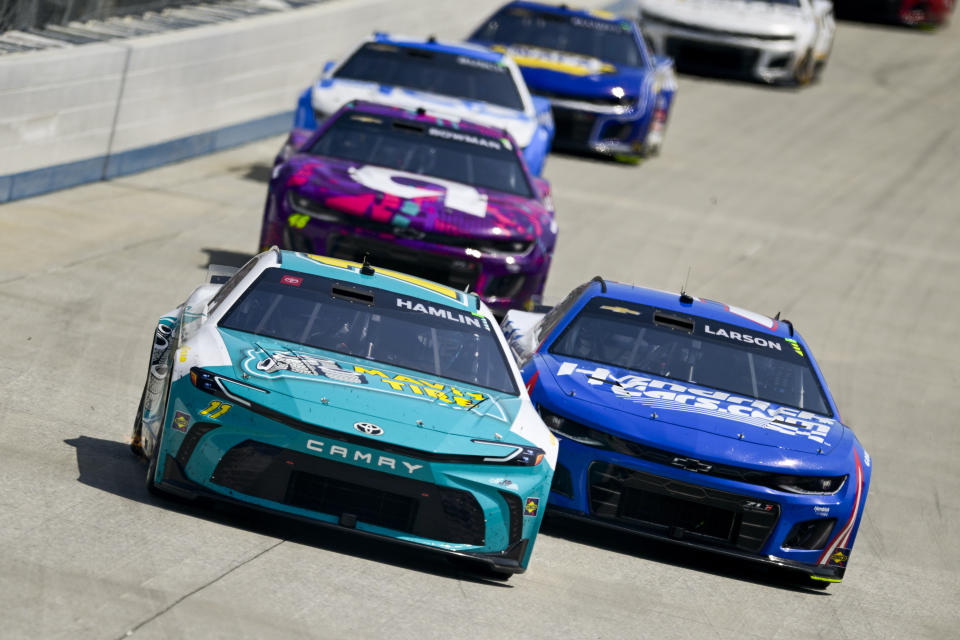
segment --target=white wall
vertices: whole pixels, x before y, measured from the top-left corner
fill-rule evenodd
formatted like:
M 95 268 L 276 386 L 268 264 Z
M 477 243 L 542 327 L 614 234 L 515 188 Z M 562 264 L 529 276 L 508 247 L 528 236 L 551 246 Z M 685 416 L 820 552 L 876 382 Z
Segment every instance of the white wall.
M 503 2 L 493 0 L 333 0 L 319 5 L 225 23 L 57 50 L 0 55 L 0 201 L 66 186 L 62 168 L 55 177 L 18 191 L 9 184 L 24 172 L 85 160 L 81 178 L 72 172 L 73 184 L 103 176 L 88 177 L 107 157 L 292 111 L 298 94 L 315 79 L 325 60 L 343 55 L 363 36 L 377 30 L 416 36 L 436 35 L 443 39 L 460 40 Z M 150 165 L 150 159 L 140 158 L 139 167 Z M 212 150 L 199 145 L 196 154 Z

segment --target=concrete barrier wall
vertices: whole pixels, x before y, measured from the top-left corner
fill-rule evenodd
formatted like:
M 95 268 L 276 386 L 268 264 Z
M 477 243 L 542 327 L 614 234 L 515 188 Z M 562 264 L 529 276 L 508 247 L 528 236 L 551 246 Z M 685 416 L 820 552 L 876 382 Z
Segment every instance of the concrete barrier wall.
M 409 0 L 332 0 L 321 5 L 215 25 L 63 49 L 0 56 L 0 203 L 86 182 L 119 176 L 283 132 L 289 128 L 297 94 L 317 76 L 325 60 L 341 56 L 374 29 L 416 36 L 434 35 L 451 40 L 461 39 L 502 2 L 497 1 Z

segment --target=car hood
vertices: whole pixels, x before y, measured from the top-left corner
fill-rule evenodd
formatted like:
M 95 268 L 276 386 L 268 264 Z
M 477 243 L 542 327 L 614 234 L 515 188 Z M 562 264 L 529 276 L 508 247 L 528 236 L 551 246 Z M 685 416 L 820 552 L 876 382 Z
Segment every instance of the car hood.
M 413 371 L 383 365 L 359 358 L 261 337 L 252 341 L 250 334 L 226 329 L 218 329 L 232 364 L 225 367 L 212 367 L 210 371 L 230 379 L 221 381 L 227 392 L 239 403 L 252 402 L 263 412 L 280 414 L 306 423 L 357 435 L 355 423 L 372 423 L 382 428 L 383 433 L 376 438 L 380 442 L 444 453 L 478 453 L 474 439 L 496 441 L 506 434 L 510 443 L 525 444 L 516 432 L 510 433 L 522 405 L 519 397 Z M 502 447 L 491 445 L 489 455 L 503 455 Z
M 641 10 L 676 22 L 713 29 L 729 31 L 733 33 L 768 36 L 786 36 L 794 34 L 806 25 L 807 20 L 800 8 L 775 3 L 756 0 L 686 0 L 680 3 L 673 0 L 641 0 Z
M 341 79 L 322 79 L 314 85 L 312 92 L 312 103 L 314 108 L 324 113 L 333 113 L 349 101 L 358 100 L 385 103 L 395 107 L 411 109 L 424 108 L 431 114 L 458 120 L 462 119 L 486 126 L 507 130 L 522 149 L 529 145 L 536 130 L 537 123 L 533 114 L 488 103 L 375 83 Z
M 738 441 L 807 454 L 828 454 L 840 447 L 849 429 L 834 419 L 767 402 L 759 401 L 709 388 L 612 367 L 582 362 L 569 358 L 542 354 L 543 366 L 550 371 L 560 393 L 603 408 L 599 411 L 622 412 L 651 422 L 645 428 L 660 429 L 653 422 Z M 695 440 L 701 436 L 691 433 L 679 439 Z
M 513 238 L 526 241 L 547 240 L 553 233 L 552 216 L 540 201 L 427 176 L 370 165 L 362 165 L 346 161 L 298 154 L 288 162 L 278 180 L 322 207 L 367 219 L 373 222 L 405 229 L 413 238 L 420 232 L 498 240 Z

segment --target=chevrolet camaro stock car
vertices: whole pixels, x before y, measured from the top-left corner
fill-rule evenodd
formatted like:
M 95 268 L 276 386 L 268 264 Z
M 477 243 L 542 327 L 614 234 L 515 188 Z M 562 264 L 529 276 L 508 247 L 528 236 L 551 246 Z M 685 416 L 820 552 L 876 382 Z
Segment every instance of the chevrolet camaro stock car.
M 402 274 L 350 262 L 273 248 L 255 257 L 231 276 L 216 272 L 182 304 L 157 322 L 146 383 L 132 434 L 132 449 L 149 460 L 146 482 L 151 491 L 229 501 L 370 536 L 443 552 L 503 577 L 526 569 L 542 519 L 557 454 L 557 442 L 534 411 L 495 319 L 477 296 Z
M 260 244 L 356 260 L 368 253 L 375 264 L 414 274 L 461 289 L 476 291 L 498 314 L 540 301 L 556 240 L 557 228 L 547 182 L 528 173 L 516 144 L 507 132 L 460 121 L 450 121 L 430 114 L 369 103 L 352 102 L 324 121 L 316 132 L 295 130 L 277 159 L 267 197 Z
M 585 11 L 531 2 L 513 2 L 498 10 L 473 33 L 470 40 L 505 52 L 519 64 L 531 92 L 551 100 L 556 128 L 554 147 L 630 158 L 656 154 L 662 146 L 668 117 L 677 87 L 672 60 L 650 53 L 634 21 L 617 17 L 607 12 Z
M 543 419 L 560 441 L 560 453 L 549 500 L 550 512 L 782 568 L 815 588 L 842 580 L 860 523 L 871 477 L 871 459 L 850 428 L 841 422 L 838 410 L 807 344 L 789 321 L 771 318 L 707 300 L 594 279 L 577 289 L 546 314 L 511 310 L 504 320 L 503 329 L 516 355 L 528 390 Z
M 351 100 L 369 100 L 409 109 L 423 108 L 449 119 L 463 119 L 508 131 L 523 151 L 528 167 L 536 176 L 541 173 L 553 136 L 554 126 L 548 100 L 531 96 L 516 65 L 503 54 L 465 43 L 449 44 L 438 42 L 434 39 L 418 40 L 377 33 L 364 41 L 341 62 L 328 61 L 318 80 L 300 95 L 295 114 L 294 128 L 314 129 L 323 120 Z
M 768 83 L 790 83 L 801 85 L 809 83 L 825 66 L 832 48 L 835 26 L 832 3 L 828 0 L 640 0 L 640 18 L 642 30 L 658 53 L 673 57 L 680 71 L 716 73 L 750 77 Z

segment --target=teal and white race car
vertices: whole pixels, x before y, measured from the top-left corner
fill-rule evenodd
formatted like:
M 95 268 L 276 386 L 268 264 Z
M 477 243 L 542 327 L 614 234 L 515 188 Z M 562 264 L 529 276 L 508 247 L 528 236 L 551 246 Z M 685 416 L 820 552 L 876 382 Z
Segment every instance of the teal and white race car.
M 478 297 L 434 283 L 369 265 L 275 249 L 259 254 L 233 274 L 211 267 L 209 280 L 157 324 L 146 384 L 133 429 L 131 448 L 148 459 L 147 489 L 190 497 L 206 496 L 451 554 L 500 577 L 526 570 L 542 518 L 557 458 L 558 444 L 533 407 L 495 319 Z

